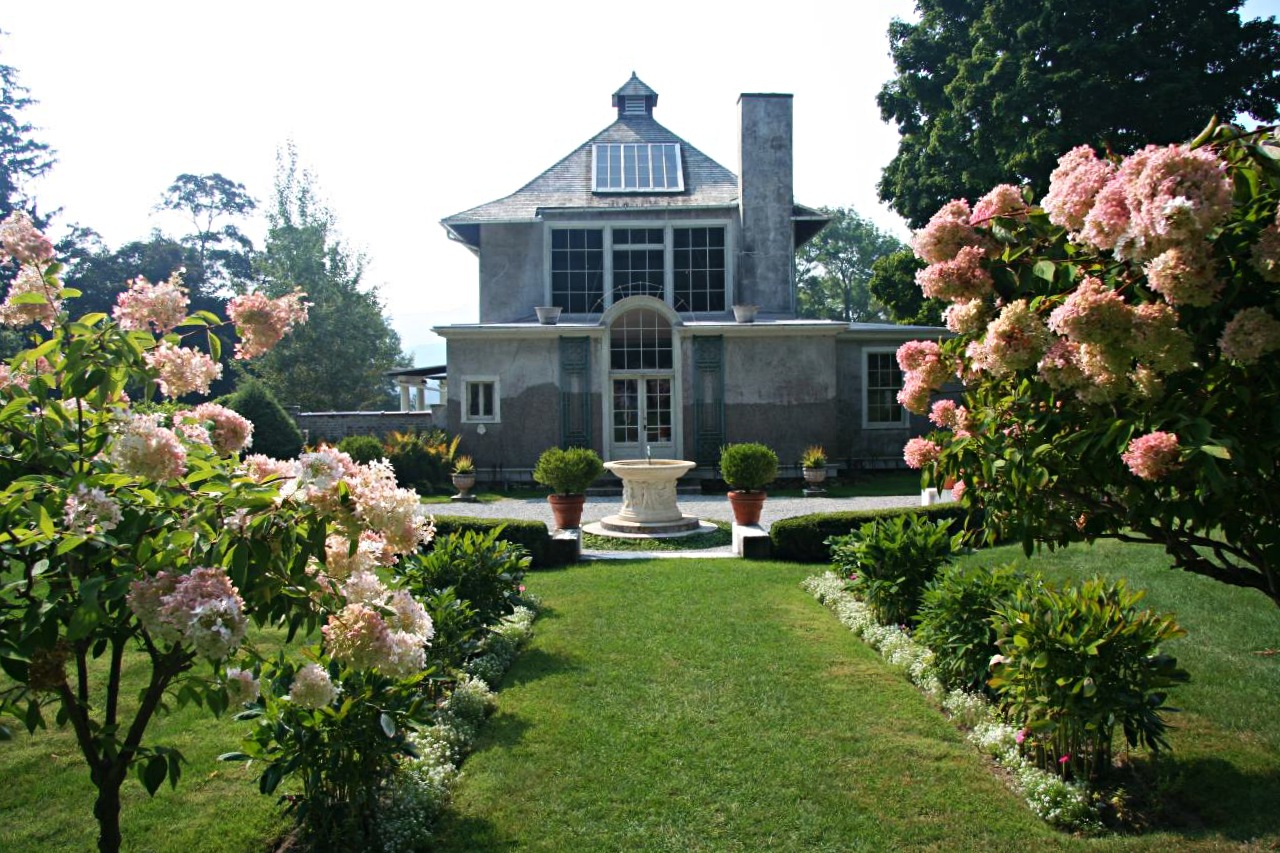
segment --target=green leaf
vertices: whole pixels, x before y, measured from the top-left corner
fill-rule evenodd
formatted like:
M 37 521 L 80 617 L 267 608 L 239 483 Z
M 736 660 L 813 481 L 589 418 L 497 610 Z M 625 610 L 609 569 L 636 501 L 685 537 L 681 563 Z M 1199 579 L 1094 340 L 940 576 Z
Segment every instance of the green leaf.
M 1225 447 L 1218 445 L 1201 445 L 1199 448 L 1200 451 L 1216 458 L 1224 460 L 1230 460 L 1231 456 L 1230 451 Z
M 394 719 L 387 713 L 384 712 L 380 715 L 379 722 L 383 732 L 389 738 L 393 738 L 396 733 L 396 725 Z
M 217 756 L 217 761 L 225 761 L 229 762 L 234 761 L 240 762 L 253 760 L 251 756 L 243 752 L 234 751 L 224 753 Z
M 1056 270 L 1056 266 L 1053 261 L 1045 260 L 1040 260 L 1035 263 L 1032 269 L 1033 275 L 1050 283 L 1053 282 Z
M 8 300 L 11 305 L 43 305 L 48 304 L 48 298 L 41 292 L 32 291 L 15 295 L 11 295 Z
M 168 771 L 166 758 L 162 755 L 154 755 L 147 760 L 139 773 L 140 779 L 148 794 L 153 796 L 165 780 Z

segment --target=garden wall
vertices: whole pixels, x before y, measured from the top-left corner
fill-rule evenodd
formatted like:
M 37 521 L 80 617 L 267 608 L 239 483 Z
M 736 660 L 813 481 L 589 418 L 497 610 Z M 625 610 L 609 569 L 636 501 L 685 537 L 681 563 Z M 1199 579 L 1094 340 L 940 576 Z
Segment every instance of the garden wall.
M 380 439 L 390 432 L 424 430 L 443 423 L 443 413 L 437 419 L 434 405 L 430 411 L 366 411 L 344 412 L 303 412 L 290 411 L 308 444 L 315 444 L 322 440 L 333 443 L 352 435 L 370 435 Z

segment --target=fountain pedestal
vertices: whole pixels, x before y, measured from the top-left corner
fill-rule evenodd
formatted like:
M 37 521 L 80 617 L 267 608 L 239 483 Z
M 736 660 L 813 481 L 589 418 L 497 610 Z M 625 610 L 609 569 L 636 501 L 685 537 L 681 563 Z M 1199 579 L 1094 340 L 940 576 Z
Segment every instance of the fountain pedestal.
M 683 515 L 677 504 L 676 480 L 696 466 L 694 462 L 675 460 L 621 460 L 605 463 L 605 467 L 623 480 L 623 506 L 619 512 L 584 528 L 591 532 L 608 536 L 633 536 L 654 537 L 687 535 L 714 528 L 694 516 Z

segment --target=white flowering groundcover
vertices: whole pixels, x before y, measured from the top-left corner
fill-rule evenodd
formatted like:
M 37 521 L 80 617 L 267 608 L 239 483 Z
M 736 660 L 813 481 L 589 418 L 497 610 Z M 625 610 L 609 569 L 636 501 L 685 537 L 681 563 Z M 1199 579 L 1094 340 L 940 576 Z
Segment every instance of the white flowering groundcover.
M 405 853 L 423 849 L 428 844 L 432 830 L 447 806 L 463 760 L 472 749 L 480 727 L 495 704 L 493 689 L 531 636 L 538 605 L 535 599 L 525 593 L 524 598 L 531 606 L 520 606 L 496 625 L 483 643 L 482 654 L 466 662 L 467 677 L 459 682 L 437 710 L 434 725 L 409 737 L 418 757 L 404 761 L 386 788 L 378 814 L 377 833 L 385 853 Z
M 997 711 L 983 696 L 959 690 L 946 691 L 933 670 L 933 652 L 915 641 L 900 627 L 880 624 L 874 619 L 870 608 L 847 590 L 845 579 L 830 571 L 802 580 L 802 587 L 833 612 L 842 624 L 882 655 L 890 665 L 903 671 L 913 683 L 967 733 L 967 737 L 977 748 L 1009 771 L 1007 780 L 1038 816 L 1055 827 L 1072 831 L 1097 832 L 1104 827 L 1085 788 L 1040 769 L 1023 758 L 1016 744 L 1017 729 L 1001 720 Z

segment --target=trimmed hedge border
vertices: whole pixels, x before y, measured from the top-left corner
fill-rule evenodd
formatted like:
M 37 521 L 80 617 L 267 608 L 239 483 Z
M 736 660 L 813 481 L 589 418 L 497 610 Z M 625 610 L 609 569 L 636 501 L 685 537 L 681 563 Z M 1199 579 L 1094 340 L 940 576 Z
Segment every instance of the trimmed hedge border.
M 485 532 L 501 526 L 503 529 L 498 538 L 505 541 L 521 545 L 527 550 L 531 558 L 531 568 L 551 568 L 563 564 L 555 561 L 550 544 L 550 534 L 544 522 L 513 519 L 499 519 L 462 516 L 434 515 L 437 536 L 468 531 Z
M 915 515 L 927 520 L 949 520 L 953 534 L 963 528 L 967 517 L 965 508 L 955 502 L 921 507 L 911 507 L 855 510 L 827 513 L 817 513 L 778 520 L 771 525 L 770 534 L 774 559 L 806 563 L 831 563 L 831 553 L 824 540 L 832 536 L 848 534 L 863 524 L 876 519 L 897 517 L 903 515 Z

